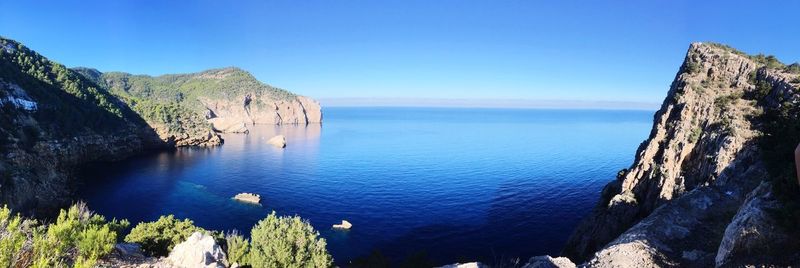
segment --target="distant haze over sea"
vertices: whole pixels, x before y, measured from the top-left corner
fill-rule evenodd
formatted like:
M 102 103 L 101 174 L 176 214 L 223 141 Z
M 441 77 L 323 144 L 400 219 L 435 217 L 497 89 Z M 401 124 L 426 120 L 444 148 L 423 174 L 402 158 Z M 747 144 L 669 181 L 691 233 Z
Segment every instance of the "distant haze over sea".
M 475 108 L 528 108 L 551 109 L 609 109 L 632 110 L 657 110 L 660 104 L 653 102 L 625 101 L 604 101 L 580 100 L 510 99 L 461 99 L 415 98 L 318 98 L 323 107 L 452 107 Z

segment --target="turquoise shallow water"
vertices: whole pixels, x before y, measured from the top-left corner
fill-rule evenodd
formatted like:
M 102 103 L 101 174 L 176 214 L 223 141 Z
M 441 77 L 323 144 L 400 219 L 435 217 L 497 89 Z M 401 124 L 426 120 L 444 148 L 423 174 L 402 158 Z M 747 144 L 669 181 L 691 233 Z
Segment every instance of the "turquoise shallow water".
M 283 215 L 299 215 L 309 220 L 329 242 L 328 247 L 338 264 L 346 264 L 351 260 L 377 250 L 395 262 L 422 251 L 440 264 L 464 260 L 492 261 L 496 259 L 558 253 L 575 225 L 594 205 L 604 184 L 613 179 L 617 171 L 630 165 L 637 147 L 647 136 L 652 123 L 652 111 L 634 111 L 414 108 L 327 108 L 323 126 L 257 126 L 248 134 L 225 134 L 225 146 L 208 149 L 182 149 L 145 155 L 119 162 L 90 165 L 79 174 L 86 182 L 80 195 L 95 210 L 110 217 L 126 218 L 132 221 L 153 220 L 164 213 L 192 219 L 202 227 L 221 230 L 238 229 L 247 233 L 254 224 L 272 210 Z M 261 193 L 263 206 L 247 205 L 230 200 L 238 192 Z M 286 134 L 289 146 L 282 151 L 266 144 L 266 140 L 276 134 Z M 351 231 L 335 231 L 330 226 L 344 218 L 355 224 Z

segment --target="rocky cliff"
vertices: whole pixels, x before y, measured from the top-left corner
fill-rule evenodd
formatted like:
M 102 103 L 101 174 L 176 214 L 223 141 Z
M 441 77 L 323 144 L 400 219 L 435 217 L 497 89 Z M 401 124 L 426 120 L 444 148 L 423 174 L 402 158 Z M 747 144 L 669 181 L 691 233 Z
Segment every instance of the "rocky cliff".
M 219 69 L 195 74 L 162 76 L 156 78 L 118 73 L 105 74 L 89 68 L 70 69 L 43 56 L 15 41 L 0 37 L 0 148 L 0 202 L 15 210 L 32 214 L 49 214 L 69 202 L 75 187 L 74 169 L 87 162 L 118 160 L 147 150 L 173 148 L 177 146 L 215 146 L 223 143 L 209 120 L 221 118 L 251 123 L 279 124 L 321 122 L 320 104 L 310 99 L 264 85 L 245 72 L 234 68 Z
M 785 66 L 772 57 L 750 56 L 723 45 L 695 43 L 690 46 L 686 57 L 660 109 L 655 115 L 653 128 L 648 139 L 639 146 L 634 163 L 604 188 L 596 208 L 579 226 L 569 240 L 563 254 L 590 267 L 698 267 L 763 264 L 785 265 L 793 261 L 791 251 L 775 250 L 766 255 L 753 255 L 768 243 L 773 248 L 788 249 L 794 247 L 771 237 L 787 237 L 789 232 L 784 227 L 768 224 L 781 214 L 763 212 L 778 205 L 769 198 L 774 187 L 757 186 L 777 176 L 767 168 L 772 161 L 766 162 L 763 139 L 771 133 L 766 127 L 771 123 L 764 115 L 798 104 L 798 65 Z M 793 146 L 797 142 L 786 142 L 782 147 Z M 785 166 L 785 157 L 781 157 L 781 165 Z
M 166 75 L 155 77 L 116 72 L 102 73 L 92 69 L 79 68 L 79 71 L 90 77 L 127 102 L 136 110 L 138 106 L 144 106 L 141 110 L 153 110 L 152 106 L 174 105 L 186 110 L 197 121 L 208 121 L 216 132 L 248 132 L 247 125 L 258 124 L 310 124 L 323 122 L 320 104 L 312 99 L 261 83 L 246 71 L 232 67 L 204 71 L 199 73 Z M 159 118 L 145 113 L 145 118 Z

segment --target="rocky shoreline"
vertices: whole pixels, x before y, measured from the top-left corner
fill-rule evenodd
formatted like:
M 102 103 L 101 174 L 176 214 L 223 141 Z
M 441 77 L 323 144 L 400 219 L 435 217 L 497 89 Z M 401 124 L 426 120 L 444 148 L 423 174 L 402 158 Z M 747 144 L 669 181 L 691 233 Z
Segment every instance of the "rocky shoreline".
M 90 68 L 67 68 L 44 57 L 13 40 L 0 38 L 0 72 L 0 98 L 11 102 L 0 102 L 0 146 L 4 147 L 0 161 L 0 201 L 12 209 L 26 214 L 45 217 L 53 215 L 58 209 L 71 203 L 77 180 L 74 174 L 77 167 L 92 162 L 121 160 L 146 151 L 171 149 L 178 147 L 206 147 L 219 146 L 224 142 L 218 132 L 228 132 L 212 127 L 213 120 L 223 118 L 243 124 L 298 124 L 321 123 L 323 114 L 317 101 L 263 84 L 248 73 L 237 68 L 216 69 L 192 74 L 153 77 L 116 73 L 105 74 Z M 215 105 L 213 110 L 201 104 L 200 98 L 206 103 Z M 204 91 L 191 91 L 201 85 Z M 250 96 L 256 96 L 250 101 L 243 101 Z M 192 87 L 183 87 L 187 83 L 191 83 Z M 228 91 L 241 93 L 228 95 Z M 151 88 L 155 83 L 161 86 Z

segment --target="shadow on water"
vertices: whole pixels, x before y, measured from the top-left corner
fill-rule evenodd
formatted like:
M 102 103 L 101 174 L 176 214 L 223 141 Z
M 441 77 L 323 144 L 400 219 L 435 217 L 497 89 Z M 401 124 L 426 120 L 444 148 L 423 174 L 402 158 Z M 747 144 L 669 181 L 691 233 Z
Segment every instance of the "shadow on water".
M 91 208 L 108 217 L 127 218 L 133 223 L 154 220 L 164 213 L 191 219 L 200 227 L 223 231 L 236 229 L 247 235 L 254 224 L 274 210 L 280 215 L 298 215 L 308 220 L 328 242 L 328 248 L 340 266 L 381 267 L 381 263 L 409 267 L 476 261 L 498 264 L 507 260 L 557 252 L 578 220 L 595 204 L 597 193 L 607 180 L 613 178 L 618 168 L 629 164 L 631 151 L 647 133 L 651 117 L 645 113 L 503 110 L 409 109 L 330 109 L 324 132 L 321 126 L 254 126 L 249 134 L 225 134 L 225 146 L 208 149 L 185 148 L 140 156 L 121 162 L 96 164 L 82 170 L 81 175 L 87 182 L 81 194 Z M 230 198 L 241 192 L 254 192 L 262 195 L 261 206 L 241 204 Z M 279 149 L 267 144 L 267 140 L 278 133 L 287 136 L 287 148 Z M 331 225 L 344 219 L 354 223 L 354 228 L 348 231 L 332 230 Z

